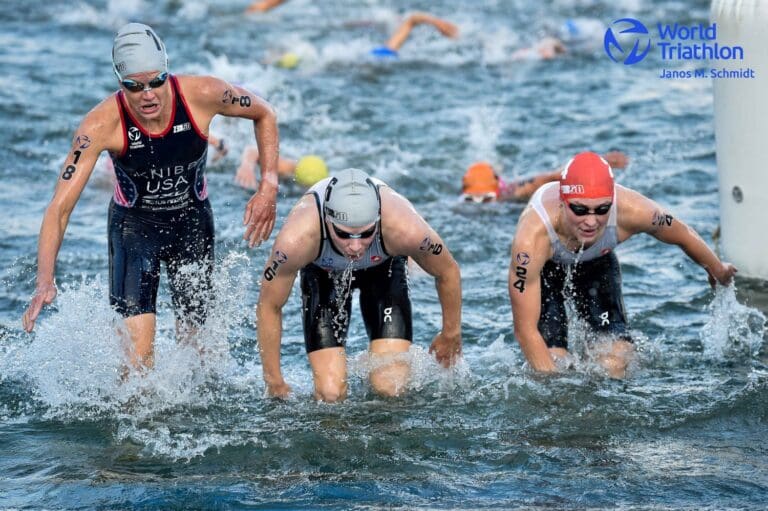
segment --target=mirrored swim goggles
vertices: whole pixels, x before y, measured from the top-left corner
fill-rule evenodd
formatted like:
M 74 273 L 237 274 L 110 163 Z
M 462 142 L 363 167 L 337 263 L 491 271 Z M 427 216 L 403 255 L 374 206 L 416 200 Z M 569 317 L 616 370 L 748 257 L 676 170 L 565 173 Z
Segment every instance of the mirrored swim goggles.
M 341 230 L 333 223 L 329 222 L 335 234 L 341 239 L 347 240 L 350 239 L 367 239 L 373 236 L 377 229 L 378 220 L 371 228 L 359 233 L 351 233 Z
M 591 210 L 586 206 L 577 204 L 573 204 L 567 201 L 566 203 L 575 216 L 585 216 L 591 214 L 602 216 L 608 213 L 612 207 L 612 203 L 603 204 Z
M 497 196 L 495 192 L 487 192 L 482 194 L 473 194 L 463 193 L 459 198 L 460 202 L 464 202 L 485 203 L 493 202 L 497 200 Z
M 127 78 L 120 78 L 120 84 L 130 92 L 148 92 L 165 84 L 170 74 L 166 71 L 159 74 L 146 84 Z

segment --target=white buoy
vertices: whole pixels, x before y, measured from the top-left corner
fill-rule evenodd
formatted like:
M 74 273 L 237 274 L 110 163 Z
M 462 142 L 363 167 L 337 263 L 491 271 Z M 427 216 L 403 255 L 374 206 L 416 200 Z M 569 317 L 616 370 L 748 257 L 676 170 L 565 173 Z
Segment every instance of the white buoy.
M 724 260 L 731 262 L 739 269 L 739 275 L 768 280 L 768 236 L 763 221 L 768 219 L 768 2 L 763 0 L 713 0 L 711 8 L 711 21 L 717 25 L 717 42 L 721 45 L 737 45 L 744 48 L 744 60 L 710 60 L 710 68 L 737 71 L 751 68 L 755 78 L 713 78 L 716 146 L 719 181 L 721 246 Z

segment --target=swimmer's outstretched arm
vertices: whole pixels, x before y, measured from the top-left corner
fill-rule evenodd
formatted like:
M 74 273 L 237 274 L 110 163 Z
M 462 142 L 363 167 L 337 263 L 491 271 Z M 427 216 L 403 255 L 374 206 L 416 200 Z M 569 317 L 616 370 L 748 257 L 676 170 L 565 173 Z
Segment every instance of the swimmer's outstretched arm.
M 242 152 L 240 164 L 238 167 L 234 178 L 236 183 L 243 188 L 250 190 L 256 190 L 258 187 L 258 182 L 256 174 L 256 167 L 258 164 L 259 154 L 258 147 L 254 145 L 248 145 Z
M 738 270 L 732 264 L 721 261 L 711 248 L 707 245 L 695 230 L 682 221 L 673 217 L 671 213 L 654 201 L 635 191 L 617 186 L 617 194 L 619 206 L 618 214 L 619 236 L 627 237 L 637 232 L 645 232 L 663 242 L 679 246 L 687 256 L 707 271 L 710 284 L 714 287 L 716 283 L 729 286 Z
M 257 146 L 253 145 L 248 145 L 243 151 L 240 164 L 236 170 L 235 181 L 240 187 L 250 190 L 256 190 L 258 187 L 258 180 L 256 174 L 256 170 L 259 160 L 259 151 Z M 281 179 L 291 179 L 295 172 L 297 161 L 286 158 L 279 157 L 278 162 L 278 174 Z
M 500 188 L 499 200 L 507 200 L 524 202 L 528 200 L 538 188 L 547 183 L 559 180 L 563 167 L 550 171 L 540 173 L 528 179 L 521 179 Z M 629 162 L 629 158 L 625 153 L 615 150 L 604 153 L 603 157 L 613 169 L 625 169 Z
M 54 280 L 56 261 L 71 214 L 92 172 L 100 153 L 104 150 L 120 153 L 123 144 L 122 132 L 117 129 L 120 117 L 117 111 L 117 103 L 114 96 L 110 96 L 85 116 L 74 135 L 71 148 L 65 160 L 52 198 L 45 211 L 40 231 L 38 243 L 36 287 L 30 304 L 22 316 L 22 323 L 25 331 L 31 332 L 44 305 L 50 304 L 56 297 L 57 292 Z
M 276 215 L 276 206 L 278 186 L 278 171 L 279 138 L 276 113 L 270 104 L 258 95 L 247 90 L 214 77 L 198 77 L 186 76 L 182 84 L 195 91 L 194 97 L 190 100 L 210 119 L 217 115 L 243 118 L 253 121 L 255 138 L 259 149 L 259 161 L 261 169 L 261 177 L 258 190 L 246 204 L 243 222 L 246 227 L 244 237 L 251 248 L 268 239 L 274 227 Z
M 285 398 L 291 391 L 290 386 L 284 380 L 281 369 L 282 310 L 292 290 L 294 281 L 300 269 L 311 262 L 319 249 L 320 233 L 318 229 L 319 215 L 312 196 L 304 196 L 287 217 L 284 225 L 277 236 L 262 276 L 259 299 L 256 309 L 258 342 L 267 394 L 271 397 Z
M 215 162 L 226 156 L 228 153 L 228 148 L 223 138 L 217 137 L 209 133 L 208 138 L 208 145 L 214 149 L 215 153 L 212 159 L 212 162 Z
M 423 24 L 428 24 L 434 26 L 443 36 L 451 38 L 457 38 L 459 30 L 457 26 L 447 21 L 425 13 L 414 13 L 409 16 L 398 28 L 386 43 L 387 47 L 394 51 L 398 51 L 407 40 L 412 30 L 416 25 Z
M 278 254 L 273 250 L 267 264 L 261 286 L 259 300 L 256 308 L 257 326 L 257 337 L 267 394 L 271 397 L 285 398 L 291 391 L 290 387 L 284 380 L 281 369 L 282 310 L 290 294 L 298 270 L 278 267 L 274 275 L 269 274 L 273 261 L 278 261 Z
M 282 4 L 286 0 L 262 0 L 251 3 L 246 9 L 245 12 L 265 12 L 270 10 Z
M 455 364 L 461 355 L 462 348 L 461 331 L 461 307 L 462 303 L 460 270 L 454 258 L 441 238 L 416 211 L 407 199 L 388 188 L 381 188 L 382 210 L 382 232 L 386 233 L 385 243 L 390 254 L 410 256 L 423 270 L 435 278 L 435 284 L 442 311 L 442 327 L 431 343 L 429 353 L 434 354 L 437 361 L 446 368 Z
M 629 163 L 629 159 L 628 155 L 621 151 L 616 150 L 612 150 L 602 155 L 603 157 L 609 164 L 613 169 L 623 169 L 627 167 Z

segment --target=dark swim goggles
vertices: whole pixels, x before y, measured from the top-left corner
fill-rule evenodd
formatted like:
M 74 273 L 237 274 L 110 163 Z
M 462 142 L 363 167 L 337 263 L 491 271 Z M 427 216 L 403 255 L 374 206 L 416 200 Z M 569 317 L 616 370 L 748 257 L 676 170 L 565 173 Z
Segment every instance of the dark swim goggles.
M 608 213 L 612 207 L 612 203 L 604 204 L 597 207 L 591 210 L 586 206 L 582 205 L 574 204 L 567 202 L 569 209 L 577 216 L 585 216 L 589 214 L 593 214 L 598 216 L 602 216 Z
M 146 84 L 128 78 L 120 79 L 120 84 L 130 92 L 137 92 L 150 91 L 163 85 L 164 85 L 169 75 L 167 71 L 159 74 Z
M 331 226 L 336 235 L 341 239 L 366 239 L 372 237 L 376 231 L 377 227 L 376 223 L 371 228 L 360 233 L 355 234 L 344 231 L 337 228 L 335 224 L 331 223 Z

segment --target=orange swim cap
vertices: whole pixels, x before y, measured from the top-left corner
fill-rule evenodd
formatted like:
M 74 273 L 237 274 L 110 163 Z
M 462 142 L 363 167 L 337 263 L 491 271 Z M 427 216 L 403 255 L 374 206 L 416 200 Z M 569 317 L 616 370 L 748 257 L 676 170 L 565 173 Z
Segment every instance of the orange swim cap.
M 499 189 L 499 179 L 491 165 L 486 162 L 478 162 L 471 165 L 467 170 L 462 179 L 462 193 L 469 195 L 480 195 L 488 193 L 493 193 L 498 195 Z
M 608 197 L 613 197 L 614 191 L 614 177 L 610 165 L 601 157 L 597 154 L 592 152 L 582 152 L 573 157 L 565 166 L 560 176 L 560 197 L 564 200 L 576 199 L 580 198 L 589 199 Z

